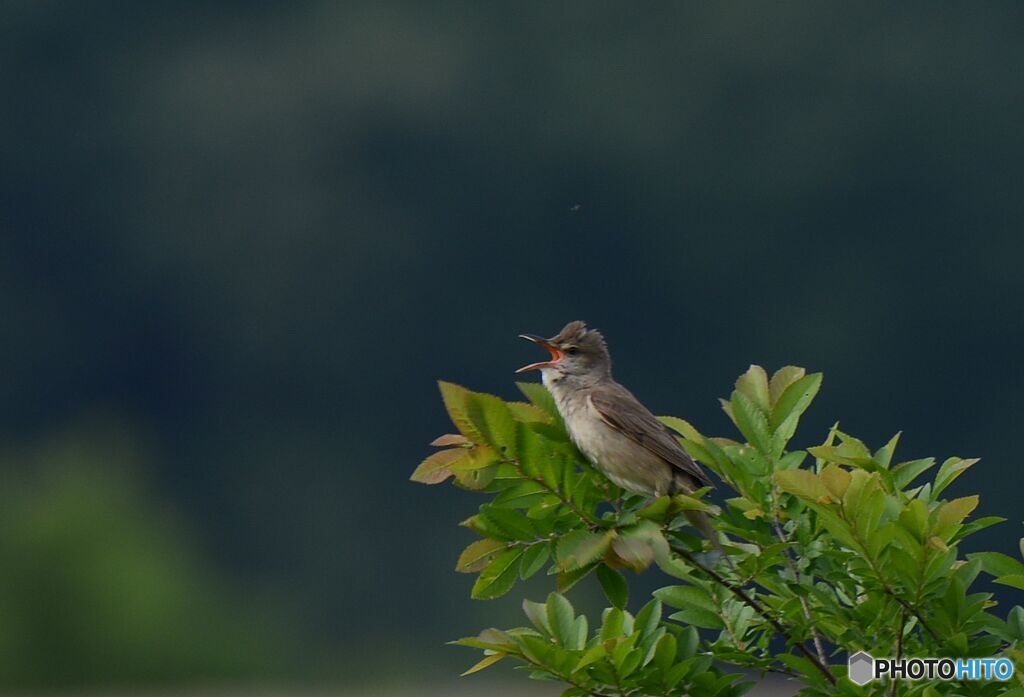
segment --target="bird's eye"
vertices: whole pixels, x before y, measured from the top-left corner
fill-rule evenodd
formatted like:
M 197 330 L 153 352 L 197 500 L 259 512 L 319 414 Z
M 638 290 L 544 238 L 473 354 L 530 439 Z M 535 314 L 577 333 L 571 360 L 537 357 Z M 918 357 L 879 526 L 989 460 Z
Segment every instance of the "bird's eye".
M 574 355 L 578 353 L 579 350 L 578 347 L 573 346 L 566 348 L 566 353 L 570 355 Z

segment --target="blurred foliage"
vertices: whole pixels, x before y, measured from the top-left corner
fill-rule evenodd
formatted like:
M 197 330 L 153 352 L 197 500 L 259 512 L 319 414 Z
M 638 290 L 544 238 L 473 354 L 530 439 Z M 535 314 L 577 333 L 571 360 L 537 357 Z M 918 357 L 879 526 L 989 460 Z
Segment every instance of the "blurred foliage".
M 216 578 L 171 510 L 139 483 L 139 464 L 130 453 L 130 442 L 103 429 L 99 433 L 78 431 L 58 437 L 40 448 L 3 454 L 0 499 L 0 684 L 6 687 L 69 687 L 224 681 L 279 672 L 290 649 L 268 614 L 248 605 L 244 595 Z
M 573 447 L 544 386 L 520 384 L 531 403 L 511 402 L 442 382 L 441 390 L 448 413 L 460 433 L 440 436 L 432 445 L 443 448 L 420 463 L 411 479 L 433 485 L 453 477 L 457 486 L 491 496 L 464 524 L 482 537 L 462 552 L 455 570 L 478 574 L 471 595 L 479 600 L 499 597 L 546 567 L 557 587 L 543 604 L 524 599 L 523 608 L 533 627 L 487 630 L 454 643 L 484 650 L 485 657 L 465 673 L 474 673 L 510 656 L 534 678 L 568 683 L 564 696 L 649 695 L 739 696 L 753 686 L 721 666 L 787 674 L 802 683 L 805 696 L 858 695 L 1004 695 L 1004 682 L 909 682 L 898 689 L 881 681 L 862 688 L 846 679 L 845 656 L 863 650 L 880 657 L 1007 657 L 1018 665 L 1014 683 L 1024 695 L 1024 608 L 998 609 L 992 593 L 971 590 L 982 572 L 1004 586 L 1024 588 L 1024 562 L 992 551 L 963 555 L 959 546 L 966 537 L 1006 519 L 995 517 L 967 518 L 979 504 L 978 496 L 944 498 L 946 489 L 978 459 L 947 458 L 929 482 L 919 478 L 937 465 L 934 458 L 895 462 L 899 433 L 873 452 L 860 440 L 833 427 L 822 445 L 787 451 L 800 419 L 818 393 L 822 377 L 788 365 L 769 378 L 760 366 L 751 366 L 722 405 L 743 439 L 707 438 L 682 418 L 662 417 L 691 455 L 716 473 L 734 494 L 722 510 L 702 499 L 708 489 L 649 500 L 611 486 Z M 576 612 L 564 594 L 590 573 L 596 573 L 610 603 L 598 622 Z M 658 589 L 635 615 L 628 611 L 629 588 L 622 570 L 641 572 L 654 564 L 678 583 Z M 708 550 L 688 526 L 686 511 L 709 513 L 715 529 L 726 536 Z
M 841 408 L 848 428 L 874 443 L 901 427 L 910 452 L 968 450 L 994 463 L 1015 462 L 1022 412 L 1024 317 L 1024 132 L 1021 128 L 1022 3 L 662 3 L 642 8 L 606 0 L 585 3 L 358 0 L 83 2 L 7 0 L 0 13 L 0 312 L 6 327 L 0 352 L 0 444 L 43 438 L 96 409 L 118 414 L 153 438 L 151 497 L 174 508 L 215 572 L 287 597 L 297 631 L 313 637 L 327 670 L 379 680 L 384 657 L 402 653 L 409 674 L 451 673 L 459 657 L 439 647 L 454 623 L 468 631 L 496 612 L 519 613 L 507 599 L 481 610 L 432 546 L 408 543 L 425 520 L 450 520 L 458 492 L 422 497 L 405 484 L 405 466 L 444 422 L 429 408 L 435 374 L 500 395 L 519 360 L 514 336 L 583 317 L 607 329 L 623 378 L 647 404 L 675 409 L 714 429 L 716 379 L 756 361 L 821 365 L 831 384 L 806 426 L 823 433 Z M 995 510 L 1012 510 L 1021 496 L 995 468 L 977 467 L 975 488 Z M 986 530 L 966 542 L 1013 555 L 1021 531 L 1010 524 Z M 408 593 L 394 550 L 418 572 L 422 593 Z M 457 545 L 464 529 L 438 529 L 436 546 Z M 350 534 L 375 520 L 374 535 Z

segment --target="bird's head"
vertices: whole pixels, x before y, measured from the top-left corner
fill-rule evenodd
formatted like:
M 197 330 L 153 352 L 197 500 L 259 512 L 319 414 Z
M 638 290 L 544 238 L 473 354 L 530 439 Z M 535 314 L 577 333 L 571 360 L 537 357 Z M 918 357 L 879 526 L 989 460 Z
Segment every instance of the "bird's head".
M 573 321 L 568 324 L 557 334 L 549 339 L 527 334 L 520 337 L 546 348 L 551 354 L 550 360 L 533 363 L 521 368 L 516 372 L 520 373 L 538 369 L 542 371 L 545 381 L 560 381 L 568 377 L 572 382 L 583 384 L 596 381 L 611 376 L 611 360 L 603 336 L 596 330 L 588 329 L 583 321 Z

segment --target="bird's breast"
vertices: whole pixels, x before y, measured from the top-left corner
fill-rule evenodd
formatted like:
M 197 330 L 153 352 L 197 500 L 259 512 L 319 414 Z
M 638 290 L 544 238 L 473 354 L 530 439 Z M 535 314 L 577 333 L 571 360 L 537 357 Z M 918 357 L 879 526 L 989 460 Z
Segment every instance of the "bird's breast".
M 624 434 L 608 425 L 591 404 L 584 392 L 555 398 L 570 438 L 587 459 L 616 484 L 628 490 L 652 496 L 666 494 L 671 484 L 671 468 L 660 458 Z

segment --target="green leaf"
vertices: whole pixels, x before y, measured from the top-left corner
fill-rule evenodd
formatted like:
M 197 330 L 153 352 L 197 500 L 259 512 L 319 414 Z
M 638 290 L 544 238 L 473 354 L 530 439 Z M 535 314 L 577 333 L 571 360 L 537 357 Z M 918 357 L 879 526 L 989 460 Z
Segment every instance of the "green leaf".
M 460 554 L 456 566 L 456 572 L 468 573 L 481 571 L 499 551 L 504 550 L 507 546 L 506 542 L 493 539 L 482 539 L 472 543 Z
M 892 468 L 892 473 L 894 484 L 896 488 L 902 490 L 922 473 L 935 465 L 935 458 L 925 458 L 901 463 Z
M 985 572 L 993 576 L 999 577 L 1013 575 L 1024 575 L 1024 564 L 1017 560 L 1007 555 L 996 552 L 979 552 L 966 555 L 970 561 L 979 560 Z
M 471 596 L 475 599 L 493 599 L 505 594 L 513 585 L 517 576 L 518 563 L 523 550 L 517 549 L 510 549 L 497 555 L 479 575 L 471 591 Z
M 461 458 L 467 451 L 463 448 L 453 448 L 435 452 L 420 463 L 411 475 L 410 480 L 426 484 L 437 484 L 442 482 L 452 475 L 451 464 Z
M 567 571 L 575 570 L 588 565 L 600 558 L 608 549 L 610 542 L 609 534 L 600 534 L 583 530 L 573 530 L 560 538 L 556 545 L 556 555 L 560 568 Z
M 626 633 L 626 614 L 622 609 L 612 607 L 605 610 L 602 616 L 602 624 L 599 633 L 600 640 L 603 641 L 616 638 Z
M 477 426 L 470 417 L 467 412 L 466 402 L 470 391 L 456 384 L 443 381 L 439 381 L 439 386 L 445 406 L 451 420 L 461 433 L 470 440 L 478 443 L 483 442 L 484 439 Z
M 769 386 L 770 403 L 773 408 L 777 403 L 786 389 L 792 384 L 804 377 L 806 373 L 804 368 L 790 365 L 782 367 L 775 372 L 771 378 Z
M 732 393 L 731 401 L 732 409 L 728 412 L 737 427 L 750 444 L 762 453 L 767 454 L 771 452 L 771 439 L 769 434 L 767 417 L 763 411 L 744 393 L 737 391 Z
M 719 606 L 706 591 L 695 586 L 681 585 L 673 585 L 654 590 L 653 595 L 663 603 L 672 607 L 684 609 L 685 608 L 698 607 L 717 614 Z
M 594 571 L 597 564 L 591 564 L 581 568 L 559 572 L 556 581 L 556 587 L 559 592 L 565 593 L 590 573 Z
M 509 509 L 495 508 L 485 504 L 481 509 L 479 514 L 484 520 L 489 530 L 497 534 L 493 536 L 504 537 L 510 540 L 523 541 L 533 541 L 537 536 L 537 532 L 533 522 L 519 512 Z
M 541 570 L 548 559 L 550 554 L 548 543 L 535 543 L 526 548 L 521 559 L 519 575 L 522 580 L 528 579 Z
M 788 493 L 795 495 L 803 499 L 815 502 L 828 495 L 828 491 L 818 476 L 812 472 L 807 470 L 795 469 L 797 470 L 779 470 L 774 473 L 774 478 L 779 487 Z
M 675 637 L 671 634 L 665 634 L 657 642 L 654 658 L 655 665 L 660 673 L 664 674 L 671 668 L 676 661 L 677 655 L 677 642 Z
M 460 457 L 450 462 L 448 466 L 454 473 L 465 472 L 482 469 L 489 467 L 500 462 L 500 457 L 496 451 L 487 445 L 478 445 L 471 448 L 461 448 L 456 450 L 460 453 Z
M 604 565 L 600 565 L 597 569 L 596 573 L 598 580 L 608 599 L 614 606 L 620 609 L 625 609 L 628 599 L 628 585 L 621 573 Z
M 551 423 L 551 416 L 542 409 L 533 404 L 522 402 L 505 402 L 512 416 L 516 421 L 524 423 L 538 423 L 547 424 Z
M 888 469 L 893 455 L 899 440 L 901 436 L 901 432 L 897 432 L 886 445 L 878 449 L 872 458 L 883 468 Z
M 567 647 L 575 641 L 575 615 L 572 605 L 562 594 L 552 592 L 548 597 L 546 605 L 546 616 L 552 635 L 559 644 Z
M 689 440 L 699 443 L 703 442 L 704 436 L 686 420 L 672 416 L 662 416 L 658 419 L 667 426 Z
M 936 534 L 942 535 L 961 523 L 977 506 L 979 502 L 979 497 L 975 495 L 956 499 L 944 503 L 934 512 L 935 522 L 933 528 Z
M 464 404 L 465 412 L 486 442 L 497 451 L 509 457 L 516 457 L 516 423 L 504 401 L 493 395 L 483 393 L 471 392 L 464 397 Z
M 486 668 L 504 658 L 507 654 L 500 653 L 496 653 L 485 657 L 459 676 L 462 677 L 475 673 Z
M 526 382 L 515 382 L 518 388 L 530 402 L 541 409 L 561 423 L 561 417 L 556 404 L 552 395 L 542 383 Z
M 876 464 L 870 454 L 863 445 L 845 442 L 837 446 L 826 445 L 810 447 L 807 450 L 811 455 L 824 461 L 839 464 L 843 464 L 858 467 L 874 468 Z
M 834 464 L 830 463 L 822 469 L 819 477 L 833 500 L 842 500 L 843 497 L 851 483 L 851 473 Z
M 660 624 L 662 613 L 662 602 L 655 598 L 646 603 L 637 614 L 634 621 L 634 631 L 637 632 L 642 640 L 646 639 L 653 636 L 657 630 Z
M 953 457 L 946 460 L 940 468 L 936 476 L 932 494 L 933 499 L 937 499 L 941 492 L 966 470 L 981 460 L 979 458 L 963 459 Z
M 1024 574 L 1013 574 L 1011 575 L 1003 576 L 994 579 L 994 582 L 1003 585 L 1009 586 L 1017 589 L 1024 590 Z
M 790 384 L 781 394 L 773 406 L 769 420 L 769 425 L 772 431 L 783 433 L 784 440 L 788 440 L 794 433 L 800 417 L 807 409 L 815 397 L 820 387 L 822 379 L 822 373 L 814 373 L 803 377 Z
M 735 389 L 749 398 L 751 402 L 767 415 L 771 409 L 768 378 L 763 367 L 756 365 L 750 365 L 747 372 L 738 378 L 735 384 Z
M 491 503 L 492 506 L 502 508 L 528 508 L 536 503 L 548 494 L 548 489 L 542 485 L 532 480 L 526 480 L 512 486 L 500 492 Z
M 490 465 L 466 470 L 452 469 L 457 485 L 462 488 L 473 491 L 478 491 L 484 489 L 491 484 L 496 477 L 498 470 L 497 464 Z M 479 450 L 479 447 L 485 447 L 479 446 L 473 450 Z M 460 460 L 460 464 L 465 460 Z
M 578 672 L 584 668 L 594 664 L 606 658 L 607 652 L 603 643 L 598 643 L 586 651 L 572 671 L 573 673 Z
M 547 607 L 545 603 L 540 603 L 524 599 L 521 605 L 524 613 L 535 627 L 542 633 L 546 635 L 552 634 L 552 630 L 547 618 Z
M 929 514 L 927 506 L 924 502 L 919 499 L 913 499 L 900 514 L 898 519 L 901 526 L 906 530 L 911 533 L 918 542 L 923 543 L 927 540 L 930 531 L 929 524 Z
M 723 629 L 725 626 L 720 616 L 715 612 L 703 608 L 691 607 L 679 611 L 669 616 L 670 620 L 682 622 L 697 627 L 711 629 Z

